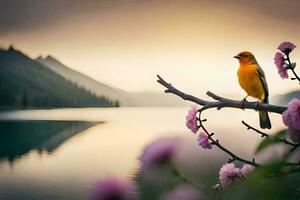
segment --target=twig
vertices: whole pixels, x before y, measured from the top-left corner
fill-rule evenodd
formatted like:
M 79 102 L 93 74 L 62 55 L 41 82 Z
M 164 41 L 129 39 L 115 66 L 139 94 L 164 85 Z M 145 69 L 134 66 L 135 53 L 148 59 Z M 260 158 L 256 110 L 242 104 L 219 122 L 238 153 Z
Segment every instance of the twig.
M 300 144 L 295 144 L 291 149 L 290 151 L 291 153 L 297 149 L 299 148 Z
M 246 126 L 247 130 L 252 130 L 261 135 L 261 137 L 273 138 L 273 137 L 255 128 L 248 124 L 244 121 L 242 121 L 242 124 Z M 293 147 L 295 147 L 299 145 L 300 144 L 297 144 L 287 141 L 286 138 L 282 138 L 284 139 L 279 139 L 277 140 L 283 143 L 287 144 Z
M 157 75 L 158 79 L 157 82 L 164 86 L 166 88 L 165 93 L 171 93 L 180 97 L 185 100 L 193 102 L 207 108 L 205 109 L 216 108 L 219 110 L 225 107 L 228 107 L 240 109 L 244 109 L 261 110 L 276 113 L 281 114 L 288 108 L 269 104 L 257 102 L 250 102 L 246 101 L 243 106 L 242 108 L 240 102 L 241 101 L 228 99 L 227 98 L 221 97 L 209 91 L 206 94 L 210 97 L 217 101 L 210 101 L 204 100 L 183 92 L 174 87 L 169 83 L 166 82 L 161 76 Z
M 299 82 L 300 84 L 300 78 L 295 71 L 295 68 L 292 64 L 290 60 L 289 54 L 285 55 L 287 56 L 286 60 L 288 63 L 287 62 L 288 66 L 287 69 L 290 69 L 294 75 L 296 77 L 292 78 L 292 80 L 296 80 L 296 78 Z
M 247 130 L 253 130 L 259 134 L 262 136 L 260 137 L 269 137 L 269 135 L 255 128 L 248 124 L 244 121 L 242 121 L 242 124 L 246 126 Z

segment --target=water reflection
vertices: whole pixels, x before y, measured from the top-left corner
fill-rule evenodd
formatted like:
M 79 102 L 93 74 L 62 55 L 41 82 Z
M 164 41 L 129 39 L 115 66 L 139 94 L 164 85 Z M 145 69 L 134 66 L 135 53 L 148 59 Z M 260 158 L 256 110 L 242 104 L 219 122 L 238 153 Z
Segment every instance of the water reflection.
M 75 109 L 36 110 L 9 112 L 0 114 L 0 121 L 4 119 L 0 124 L 11 123 L 23 123 L 24 125 L 19 127 L 12 124 L 8 126 L 19 134 L 12 136 L 0 129 L 1 141 L 1 145 L 6 146 L 7 151 L 2 158 L 7 157 L 15 158 L 19 155 L 23 155 L 20 159 L 14 160 L 13 166 L 7 159 L 0 161 L 0 199 L 7 200 L 48 200 L 77 200 L 88 199 L 89 187 L 96 181 L 103 177 L 111 175 L 118 176 L 130 176 L 139 167 L 138 158 L 144 146 L 155 139 L 166 136 L 183 136 L 187 141 L 179 155 L 176 163 L 184 174 L 197 180 L 203 180 L 212 186 L 217 179 L 217 169 L 228 160 L 228 156 L 216 148 L 210 151 L 199 148 L 195 140 L 196 136 L 185 128 L 185 119 L 187 108 L 82 108 Z M 256 112 L 225 109 L 221 111 L 212 110 L 203 116 L 209 120 L 205 124 L 225 146 L 230 148 L 241 156 L 251 159 L 256 145 L 262 138 L 246 130 L 240 122 L 244 120 L 254 126 L 258 125 L 258 117 Z M 271 134 L 283 127 L 281 115 L 270 114 L 274 128 L 267 132 Z M 98 124 L 85 130 L 79 129 L 81 121 L 105 121 L 105 124 Z M 17 140 L 6 144 L 5 137 L 10 137 Z M 20 141 L 31 147 L 25 149 L 21 148 Z M 14 146 L 18 146 L 18 151 L 9 156 Z M 9 120 L 30 120 L 22 122 L 9 122 Z M 68 124 L 74 123 L 78 125 L 73 127 L 74 133 Z M 42 126 L 43 123 L 57 124 L 54 126 Z M 50 155 L 42 153 L 46 151 L 52 151 Z M 68 126 L 71 132 L 64 133 Z M 41 149 L 39 153 L 30 149 Z M 65 121 L 79 121 L 70 123 Z M 63 122 L 57 123 L 57 119 Z M 31 123 L 37 123 L 30 127 Z M 71 136 L 76 134 L 76 138 Z M 63 145 L 59 142 L 64 141 Z M 40 120 L 34 122 L 31 120 Z M 5 151 L 1 149 L 1 153 Z
M 33 150 L 35 150 L 41 154 L 45 152 L 47 153 L 51 153 L 67 140 L 72 137 L 84 130 L 96 124 L 96 122 L 92 122 L 78 121 L 77 122 L 71 121 L 0 121 L 0 160 L 7 160 L 12 163 L 17 158 Z

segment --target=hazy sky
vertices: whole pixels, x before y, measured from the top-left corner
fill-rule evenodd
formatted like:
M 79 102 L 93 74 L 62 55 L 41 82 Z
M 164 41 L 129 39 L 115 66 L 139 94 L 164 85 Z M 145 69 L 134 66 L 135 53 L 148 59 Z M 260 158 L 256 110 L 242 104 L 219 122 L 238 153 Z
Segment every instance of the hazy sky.
M 281 80 L 273 63 L 274 54 L 279 43 L 287 40 L 295 42 L 300 48 L 300 1 L 296 0 L 283 1 L 279 0 L 132 0 L 91 0 L 87 1 L 77 0 L 0 0 L 0 43 L 4 45 L 12 44 L 32 57 L 50 54 L 69 66 L 98 80 L 115 86 L 128 91 L 158 91 L 162 89 L 156 82 L 155 74 L 160 74 L 175 85 L 184 90 L 199 95 L 208 90 L 220 93 L 229 93 L 243 96 L 244 92 L 238 86 L 236 74 L 239 63 L 232 57 L 241 51 L 248 50 L 253 52 L 266 73 L 271 95 L 279 94 L 299 87 L 297 83 L 289 80 Z M 300 57 L 300 49 L 296 49 L 292 56 L 295 61 Z

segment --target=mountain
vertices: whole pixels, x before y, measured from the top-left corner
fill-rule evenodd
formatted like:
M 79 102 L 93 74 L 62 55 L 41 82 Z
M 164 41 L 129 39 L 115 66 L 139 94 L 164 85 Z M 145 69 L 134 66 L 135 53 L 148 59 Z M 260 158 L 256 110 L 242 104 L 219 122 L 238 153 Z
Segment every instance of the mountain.
M 30 58 L 21 52 L 11 47 L 8 49 L 0 49 L 0 108 L 13 108 L 36 107 L 48 108 L 53 107 L 70 107 L 113 106 L 119 104 L 104 97 L 97 96 L 92 92 L 81 87 L 64 78 L 38 62 Z
M 300 91 L 298 90 L 294 91 L 293 91 L 283 95 L 280 95 L 276 96 L 275 100 L 276 99 L 277 100 L 273 103 L 280 105 L 285 106 L 287 106 L 288 102 L 292 99 L 295 98 L 300 99 Z
M 44 58 L 40 57 L 35 60 L 40 63 L 49 68 L 49 69 L 62 76 L 67 80 L 73 82 L 79 86 L 84 88 L 99 96 L 104 96 L 110 99 L 119 101 L 121 106 L 131 106 L 146 107 L 153 106 L 151 107 L 158 106 L 182 106 L 191 105 L 172 95 L 165 94 L 162 92 L 160 93 L 148 92 L 132 93 L 126 92 L 116 87 L 106 85 L 95 80 L 79 72 L 72 69 L 65 65 L 57 59 L 49 55 Z M 153 77 L 154 84 L 156 84 L 155 79 L 157 77 Z
M 85 89 L 90 91 L 96 95 L 100 97 L 102 96 L 106 97 L 115 101 L 117 100 L 121 103 L 122 107 L 124 105 L 128 106 L 133 104 L 130 101 L 128 93 L 120 89 L 110 86 L 106 85 L 95 80 L 87 76 L 68 67 L 61 62 L 56 59 L 52 56 L 48 55 L 48 56 L 44 58 L 40 57 L 35 60 L 48 68 L 49 69 L 63 77 L 67 80 Z

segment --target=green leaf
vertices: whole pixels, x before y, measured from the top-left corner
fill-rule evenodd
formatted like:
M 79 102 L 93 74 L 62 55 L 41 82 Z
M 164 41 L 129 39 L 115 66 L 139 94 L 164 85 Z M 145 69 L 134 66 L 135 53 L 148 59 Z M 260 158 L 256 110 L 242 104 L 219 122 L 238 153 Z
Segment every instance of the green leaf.
M 262 141 L 258 146 L 256 149 L 255 153 L 257 153 L 263 150 L 271 145 L 275 144 L 279 142 L 280 142 L 281 139 L 284 139 L 287 134 L 287 130 L 284 130 L 277 132 L 275 135 L 267 137 L 264 139 Z
M 250 175 L 252 175 L 253 181 L 261 181 L 261 179 L 269 176 L 270 175 L 276 175 L 281 170 L 284 165 L 285 162 L 281 160 L 277 161 L 274 161 L 270 163 L 263 165 L 265 166 L 257 167 L 256 170 Z

